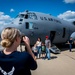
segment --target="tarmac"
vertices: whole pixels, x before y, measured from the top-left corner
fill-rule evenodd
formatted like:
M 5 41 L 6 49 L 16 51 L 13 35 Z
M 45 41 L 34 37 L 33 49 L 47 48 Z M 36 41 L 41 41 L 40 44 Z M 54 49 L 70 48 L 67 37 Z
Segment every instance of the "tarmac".
M 75 47 L 74 49 L 73 47 L 72 52 L 68 52 L 70 51 L 67 49 L 63 49 L 63 52 L 62 50 L 60 54 L 55 54 L 51 53 L 51 59 L 50 60 L 44 59 L 40 58 L 42 59 L 37 59 L 36 62 L 37 60 L 38 68 L 35 70 L 31 71 L 32 73 L 32 75 L 75 75 Z M 2 50 L 1 46 L 0 45 L 0 50 Z M 18 47 L 18 50 L 20 50 L 20 47 Z M 24 50 L 24 47 L 21 48 Z
M 37 70 L 33 71 L 32 70 L 32 75 L 75 75 L 75 49 L 71 49 L 74 51 L 70 52 L 68 51 L 70 50 L 65 50 L 60 53 L 62 54 L 52 54 L 51 52 L 51 60 L 47 60 L 46 58 L 46 60 L 42 59 L 37 59 L 38 66 Z

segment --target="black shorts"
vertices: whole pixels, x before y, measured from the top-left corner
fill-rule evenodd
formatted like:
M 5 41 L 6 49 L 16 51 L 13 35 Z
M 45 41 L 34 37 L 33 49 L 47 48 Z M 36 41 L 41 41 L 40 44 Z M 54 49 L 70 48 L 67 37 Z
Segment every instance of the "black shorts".
M 45 51 L 41 51 L 42 54 L 45 54 L 47 52 Z

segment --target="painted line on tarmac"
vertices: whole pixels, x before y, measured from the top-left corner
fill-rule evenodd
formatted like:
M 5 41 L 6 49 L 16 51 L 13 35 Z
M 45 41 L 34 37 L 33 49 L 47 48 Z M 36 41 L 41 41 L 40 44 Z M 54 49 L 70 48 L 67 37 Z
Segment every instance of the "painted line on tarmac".
M 75 58 L 72 57 L 68 55 L 63 53 L 66 57 L 67 56 L 72 59 L 75 60 Z

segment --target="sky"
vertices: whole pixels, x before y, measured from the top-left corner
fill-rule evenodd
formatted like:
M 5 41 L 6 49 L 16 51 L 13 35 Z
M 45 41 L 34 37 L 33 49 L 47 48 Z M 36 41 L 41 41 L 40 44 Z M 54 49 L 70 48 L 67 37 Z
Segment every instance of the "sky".
M 0 0 L 0 25 L 6 25 L 10 23 L 20 12 L 24 12 L 26 10 L 38 12 L 43 12 L 44 13 L 51 14 L 51 15 L 65 20 L 70 21 L 75 21 L 75 0 Z

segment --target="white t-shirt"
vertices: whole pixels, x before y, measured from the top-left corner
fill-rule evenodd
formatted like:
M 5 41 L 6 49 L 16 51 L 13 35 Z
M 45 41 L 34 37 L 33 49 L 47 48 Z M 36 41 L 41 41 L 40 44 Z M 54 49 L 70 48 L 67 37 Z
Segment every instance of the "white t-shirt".
M 37 41 L 36 44 L 36 46 L 41 46 L 41 41 Z

